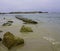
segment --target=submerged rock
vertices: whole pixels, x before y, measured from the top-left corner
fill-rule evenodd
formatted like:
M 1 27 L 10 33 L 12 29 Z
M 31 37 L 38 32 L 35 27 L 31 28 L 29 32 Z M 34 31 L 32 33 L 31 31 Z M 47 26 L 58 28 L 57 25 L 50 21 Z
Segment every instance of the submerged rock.
M 6 32 L 3 37 L 3 39 L 2 43 L 9 49 L 13 47 L 14 46 L 21 45 L 19 44 L 24 44 L 24 40 L 20 38 L 15 37 L 12 33 L 8 32 Z
M 7 23 L 9 22 L 5 23 L 1 26 L 11 26 L 11 23 Z
M 20 32 L 32 32 L 34 31 L 30 28 L 32 27 L 28 27 L 23 25 L 21 28 Z
M 1 26 L 11 26 L 13 22 L 14 21 L 9 21 L 5 23 Z
M 9 23 L 13 23 L 13 21 L 8 21 Z
M 39 23 L 35 21 L 27 18 L 19 17 L 16 16 L 16 18 L 21 20 L 26 23 L 30 23 L 28 24 L 32 23 L 30 24 L 35 24 Z

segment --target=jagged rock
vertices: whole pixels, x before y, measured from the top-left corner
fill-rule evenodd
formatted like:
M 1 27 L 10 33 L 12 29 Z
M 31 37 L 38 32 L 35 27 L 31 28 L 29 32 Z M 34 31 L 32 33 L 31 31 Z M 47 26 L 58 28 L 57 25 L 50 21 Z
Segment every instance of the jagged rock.
M 6 32 L 3 37 L 3 39 L 2 43 L 9 49 L 13 47 L 14 46 L 21 45 L 19 44 L 24 44 L 24 40 L 20 38 L 15 37 L 12 33 L 8 32 Z
M 28 27 L 23 25 L 21 28 L 20 32 L 32 32 L 34 31 L 30 28 L 32 27 Z

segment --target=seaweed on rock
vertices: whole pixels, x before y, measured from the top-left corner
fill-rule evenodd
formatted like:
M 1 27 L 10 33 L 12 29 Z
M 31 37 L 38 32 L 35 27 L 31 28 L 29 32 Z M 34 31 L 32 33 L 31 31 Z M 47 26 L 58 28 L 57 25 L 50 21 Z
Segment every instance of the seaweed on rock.
M 17 19 L 21 20 L 26 23 L 31 24 L 36 24 L 39 23 L 31 19 L 20 17 L 18 17 L 16 16 Z
M 24 39 L 16 37 L 11 33 L 10 32 L 6 32 L 3 37 L 2 43 L 9 49 L 13 47 L 14 46 L 15 46 L 19 45 L 24 44 Z
M 4 31 L 0 30 L 0 33 Z
M 28 27 L 23 25 L 20 30 L 20 32 L 32 32 L 34 31 L 30 28 L 32 27 Z

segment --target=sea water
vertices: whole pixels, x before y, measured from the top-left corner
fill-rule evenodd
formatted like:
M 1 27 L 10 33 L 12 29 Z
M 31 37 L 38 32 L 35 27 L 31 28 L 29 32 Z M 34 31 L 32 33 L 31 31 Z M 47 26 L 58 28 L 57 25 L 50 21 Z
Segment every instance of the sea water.
M 16 36 L 23 38 L 25 43 L 23 44 L 25 45 L 21 45 L 11 48 L 13 49 L 8 50 L 0 41 L 0 51 L 60 51 L 60 13 L 43 13 L 39 14 L 1 14 L 0 17 L 0 30 L 4 31 L 0 33 L 0 37 L 3 38 L 4 33 L 8 31 L 12 33 Z M 22 21 L 15 18 L 16 15 L 24 17 L 24 18 L 28 18 L 34 20 L 38 22 L 38 24 L 23 24 L 23 22 Z M 33 30 L 33 32 L 27 33 L 21 33 L 20 30 L 22 26 L 23 25 L 28 26 L 32 28 Z M 13 24 L 10 26 L 2 26 L 3 22 L 4 23 L 8 21 L 13 21 Z

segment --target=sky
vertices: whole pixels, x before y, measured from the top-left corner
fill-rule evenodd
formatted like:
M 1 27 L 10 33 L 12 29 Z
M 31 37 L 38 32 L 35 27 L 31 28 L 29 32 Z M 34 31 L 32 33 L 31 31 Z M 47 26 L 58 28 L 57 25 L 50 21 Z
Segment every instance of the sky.
M 5 12 L 18 11 L 41 11 L 54 12 L 60 12 L 60 0 L 0 0 L 0 12 Z

